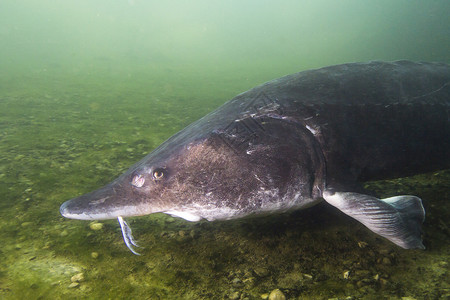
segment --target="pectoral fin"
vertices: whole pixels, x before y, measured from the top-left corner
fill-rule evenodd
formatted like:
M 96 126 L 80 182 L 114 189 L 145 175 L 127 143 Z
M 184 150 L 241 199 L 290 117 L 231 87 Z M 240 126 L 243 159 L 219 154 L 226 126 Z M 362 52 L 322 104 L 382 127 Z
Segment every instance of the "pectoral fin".
M 425 212 L 420 198 L 407 195 L 381 199 L 369 195 L 347 192 L 337 192 L 325 191 L 322 196 L 327 202 L 361 223 L 374 232 L 386 238 L 401 247 L 407 249 L 419 248 L 424 249 L 421 238 L 421 226 L 425 217 Z

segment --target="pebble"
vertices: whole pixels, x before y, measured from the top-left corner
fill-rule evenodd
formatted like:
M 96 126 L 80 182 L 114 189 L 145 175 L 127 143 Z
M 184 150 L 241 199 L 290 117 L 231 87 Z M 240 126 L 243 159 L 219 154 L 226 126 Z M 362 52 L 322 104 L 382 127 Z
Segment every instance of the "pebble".
M 385 265 L 390 265 L 392 264 L 390 259 L 388 257 L 384 257 L 382 260 L 382 264 Z
M 380 278 L 379 281 L 381 285 L 387 285 L 388 284 L 388 280 L 384 279 L 385 278 Z
M 361 241 L 359 241 L 358 244 L 359 247 L 362 248 L 366 248 L 368 245 L 368 243 Z
M 304 278 L 302 274 L 299 272 L 294 272 L 296 271 L 289 273 L 288 273 L 283 276 L 279 276 L 277 283 L 279 284 L 277 285 L 285 288 L 293 286 L 298 286 L 302 282 Z
M 97 252 L 92 252 L 91 255 L 92 258 L 97 259 L 99 257 L 99 253 Z
M 389 249 L 382 249 L 378 251 L 380 252 L 379 253 L 382 255 L 389 255 L 390 251 Z
M 83 273 L 79 273 L 71 277 L 71 281 L 74 282 L 80 282 L 84 281 L 85 277 L 84 279 L 84 275 Z
M 175 218 L 168 216 L 170 217 L 166 217 L 165 222 L 166 223 L 171 223 L 175 222 Z
M 243 282 L 246 286 L 247 287 L 253 287 L 256 281 L 256 278 L 252 277 L 250 277 L 245 279 L 244 278 Z
M 79 283 L 77 282 L 73 282 L 67 287 L 71 288 L 75 288 L 79 286 Z
M 265 276 L 269 275 L 269 270 L 265 268 L 261 267 L 258 267 L 254 269 L 254 272 L 257 276 L 262 277 L 267 277 Z
M 361 278 L 365 278 L 370 277 L 369 274 L 370 276 L 370 271 L 368 270 L 356 270 L 353 275 L 355 276 L 353 277 Z
M 198 233 L 194 230 L 191 230 L 189 234 L 191 238 L 195 239 L 196 238 L 198 237 Z
M 150 261 L 145 264 L 148 269 L 152 270 L 157 266 L 156 262 Z
M 242 285 L 242 281 L 238 278 L 234 278 L 232 281 L 232 285 L 236 287 L 238 287 Z
M 17 160 L 20 160 L 26 156 L 24 155 L 20 154 L 18 155 L 13 159 Z
M 286 298 L 284 294 L 281 290 L 277 289 L 274 290 L 270 292 L 268 299 L 271 300 L 285 300 Z
M 90 229 L 96 231 L 101 230 L 103 227 L 103 223 L 95 222 L 90 224 Z
M 233 292 L 229 295 L 229 299 L 236 300 L 240 299 L 240 293 L 238 292 Z

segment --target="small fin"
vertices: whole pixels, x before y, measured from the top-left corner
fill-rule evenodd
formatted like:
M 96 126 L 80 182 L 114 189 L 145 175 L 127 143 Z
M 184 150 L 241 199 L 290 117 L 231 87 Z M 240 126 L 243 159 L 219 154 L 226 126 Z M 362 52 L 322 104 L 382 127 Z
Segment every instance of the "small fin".
M 131 228 L 127 222 L 120 216 L 118 216 L 118 220 L 120 225 L 123 237 L 124 240 L 126 245 L 130 250 L 130 251 L 136 255 L 140 255 L 139 253 L 135 251 L 133 246 L 138 247 L 139 247 L 137 243 L 134 239 L 132 235 L 132 231 Z
M 413 249 L 415 248 L 424 249 L 421 238 L 421 226 L 425 217 L 425 211 L 422 205 L 421 199 L 415 196 L 404 195 L 383 199 L 379 199 L 375 197 L 363 194 L 344 192 L 337 192 L 325 191 L 322 196 L 327 202 L 361 223 L 374 232 L 386 238 L 397 245 L 405 249 Z

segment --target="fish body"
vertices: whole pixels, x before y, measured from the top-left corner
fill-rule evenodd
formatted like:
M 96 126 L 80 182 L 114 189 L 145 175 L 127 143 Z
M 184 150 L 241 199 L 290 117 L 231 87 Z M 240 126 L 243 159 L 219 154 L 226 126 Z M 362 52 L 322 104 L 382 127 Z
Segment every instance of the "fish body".
M 377 62 L 352 63 L 301 72 L 270 81 L 237 96 L 209 114 L 174 135 L 111 183 L 95 191 L 65 202 L 60 209 L 62 215 L 69 218 L 89 220 L 119 218 L 126 243 L 133 252 L 135 243 L 124 217 L 145 215 L 160 212 L 183 218 L 189 221 L 234 219 L 254 215 L 308 207 L 324 200 L 362 223 L 370 229 L 404 248 L 423 248 L 419 230 L 426 214 L 420 198 L 413 196 L 396 196 L 381 200 L 362 192 L 359 182 L 411 175 L 450 167 L 450 132 L 449 119 L 450 97 L 450 66 L 442 63 L 418 63 L 407 61 Z

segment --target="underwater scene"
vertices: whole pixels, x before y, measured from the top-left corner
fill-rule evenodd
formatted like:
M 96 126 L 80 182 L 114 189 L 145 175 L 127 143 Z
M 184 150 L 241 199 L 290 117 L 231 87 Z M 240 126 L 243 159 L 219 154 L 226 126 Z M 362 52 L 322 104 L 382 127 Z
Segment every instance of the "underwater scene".
M 126 218 L 138 246 L 136 256 L 126 247 L 118 220 L 77 220 L 65 218 L 59 212 L 63 202 L 95 190 L 111 182 L 174 134 L 206 115 L 237 95 L 270 80 L 301 71 L 352 62 L 407 60 L 450 63 L 450 2 L 446 0 L 427 1 L 291 0 L 205 1 L 81 0 L 6 0 L 0 2 L 0 242 L 0 299 L 379 299 L 450 299 L 450 169 L 439 168 L 426 174 L 364 182 L 362 187 L 381 198 L 414 194 L 422 199 L 426 214 L 422 228 L 424 249 L 404 249 L 372 232 L 359 222 L 324 201 L 305 209 L 234 220 L 189 222 L 182 218 L 161 213 Z

